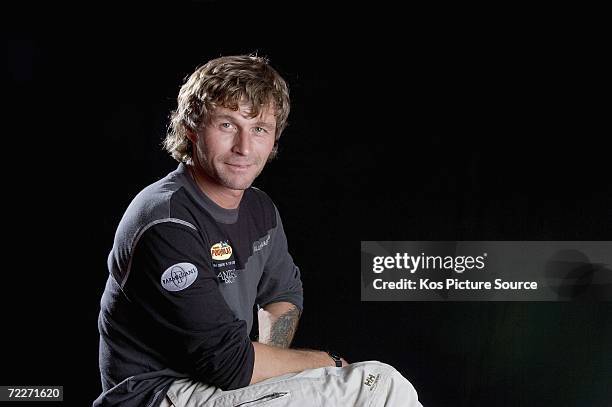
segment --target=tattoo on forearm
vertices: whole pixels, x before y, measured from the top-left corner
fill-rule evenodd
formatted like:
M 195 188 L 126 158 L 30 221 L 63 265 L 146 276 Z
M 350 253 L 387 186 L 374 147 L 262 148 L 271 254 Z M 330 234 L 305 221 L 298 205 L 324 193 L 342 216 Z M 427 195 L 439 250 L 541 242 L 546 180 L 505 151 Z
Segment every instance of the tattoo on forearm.
M 272 326 L 270 332 L 270 336 L 268 344 L 284 348 L 288 348 L 295 334 L 300 316 L 300 311 L 296 308 L 294 308 L 279 317 Z

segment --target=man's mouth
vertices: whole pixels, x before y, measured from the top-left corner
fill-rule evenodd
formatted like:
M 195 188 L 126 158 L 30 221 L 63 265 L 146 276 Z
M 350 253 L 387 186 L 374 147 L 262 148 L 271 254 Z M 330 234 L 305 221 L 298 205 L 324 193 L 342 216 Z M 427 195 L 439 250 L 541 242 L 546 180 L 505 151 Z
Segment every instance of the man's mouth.
M 240 170 L 245 170 L 254 164 L 247 164 L 229 163 L 225 163 L 229 166 L 235 169 Z

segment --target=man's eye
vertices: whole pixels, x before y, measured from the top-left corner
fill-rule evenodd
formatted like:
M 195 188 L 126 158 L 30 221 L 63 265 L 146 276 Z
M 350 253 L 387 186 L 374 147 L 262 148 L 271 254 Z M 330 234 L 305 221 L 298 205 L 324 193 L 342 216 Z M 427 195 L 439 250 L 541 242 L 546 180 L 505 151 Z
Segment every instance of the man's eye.
M 265 128 L 261 127 L 256 127 L 255 130 L 257 133 L 262 133 L 267 132 Z
M 223 128 L 227 128 L 225 129 L 231 128 L 231 124 L 226 122 L 225 123 L 221 123 L 221 127 Z

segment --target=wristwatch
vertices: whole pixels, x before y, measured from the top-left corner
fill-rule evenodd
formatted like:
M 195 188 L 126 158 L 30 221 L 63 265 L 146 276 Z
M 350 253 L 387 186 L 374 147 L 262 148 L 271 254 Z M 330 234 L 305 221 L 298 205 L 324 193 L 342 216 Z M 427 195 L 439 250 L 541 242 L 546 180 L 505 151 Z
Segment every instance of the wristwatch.
M 334 360 L 336 368 L 337 367 L 342 367 L 342 361 L 341 357 L 334 352 L 332 351 L 327 351 L 328 355 Z

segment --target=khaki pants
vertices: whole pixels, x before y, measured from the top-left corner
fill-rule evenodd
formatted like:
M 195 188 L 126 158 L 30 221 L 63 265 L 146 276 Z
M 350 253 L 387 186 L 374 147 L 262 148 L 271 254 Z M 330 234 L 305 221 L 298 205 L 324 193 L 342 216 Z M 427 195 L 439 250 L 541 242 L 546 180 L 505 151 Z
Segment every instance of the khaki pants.
M 391 407 L 422 407 L 418 400 L 416 391 L 409 381 L 391 366 L 376 361 L 357 362 L 343 368 L 329 367 L 308 370 L 298 373 L 293 373 L 269 379 L 237 390 L 225 391 L 188 379 L 177 379 L 170 387 L 160 407 L 194 407 L 198 406 L 225 407 L 243 407 L 266 406 L 275 407 L 286 406 L 309 407 L 325 407 L 332 406 L 347 407 L 351 406 L 376 407 L 382 406 Z

